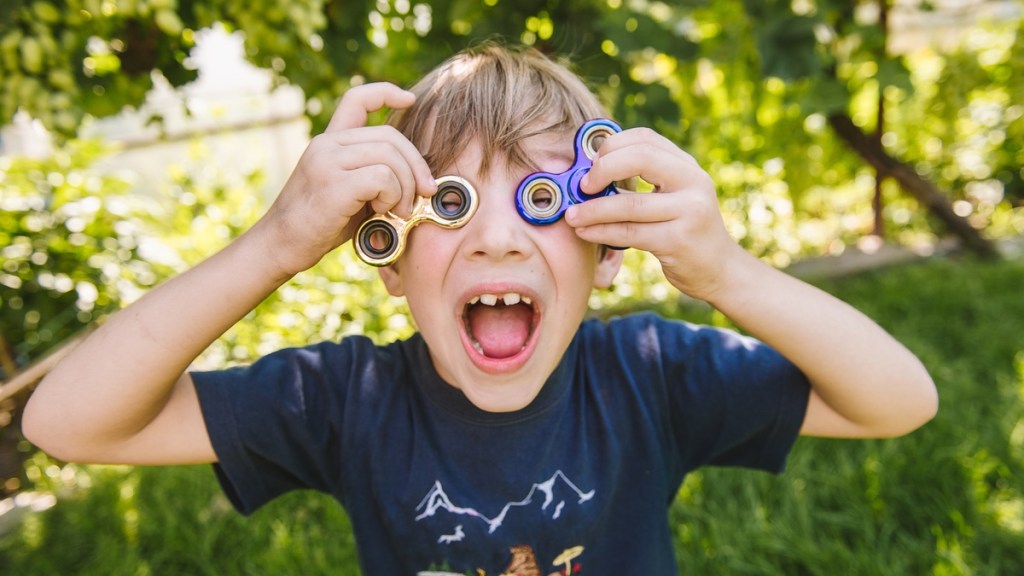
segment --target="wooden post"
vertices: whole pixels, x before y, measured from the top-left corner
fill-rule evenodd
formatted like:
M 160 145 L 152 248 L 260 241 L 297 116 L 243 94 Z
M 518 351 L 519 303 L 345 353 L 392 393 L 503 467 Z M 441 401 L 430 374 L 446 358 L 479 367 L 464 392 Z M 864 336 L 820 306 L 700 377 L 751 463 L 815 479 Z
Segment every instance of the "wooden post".
M 69 353 L 89 335 L 93 328 L 88 328 L 62 343 L 46 355 L 27 366 L 5 382 L 0 385 L 0 402 L 12 397 L 30 388 L 40 381 Z

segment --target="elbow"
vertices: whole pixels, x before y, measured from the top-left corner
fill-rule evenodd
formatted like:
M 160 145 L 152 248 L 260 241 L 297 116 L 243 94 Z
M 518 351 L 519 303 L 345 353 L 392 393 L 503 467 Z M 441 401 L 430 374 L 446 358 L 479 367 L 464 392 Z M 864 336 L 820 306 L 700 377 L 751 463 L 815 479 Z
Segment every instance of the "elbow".
M 938 392 L 936 387 L 930 376 L 926 376 L 926 383 L 923 387 L 922 398 L 919 404 L 919 423 L 914 429 L 919 428 L 927 423 L 936 417 L 938 413 L 940 402 Z
M 922 367 L 923 375 L 915 379 L 907 387 L 907 392 L 895 418 L 893 420 L 893 425 L 886 437 L 897 437 L 909 434 L 917 430 L 935 418 L 939 409 L 939 397 L 937 389 L 932 379 Z
M 40 414 L 41 410 L 37 401 L 31 396 L 24 409 L 21 419 L 21 432 L 25 439 L 33 445 L 48 453 L 47 446 L 45 419 L 45 415 Z
M 29 400 L 24 409 L 21 420 L 21 432 L 25 439 L 34 446 L 54 458 L 64 461 L 77 461 L 73 448 L 76 444 L 62 440 L 62 432 L 64 428 L 61 424 L 62 420 L 45 401 L 37 392 Z
M 52 420 L 46 416 L 44 404 L 35 396 L 31 396 L 25 407 L 21 419 L 21 432 L 25 439 L 33 445 L 49 455 L 59 458 L 61 457 L 55 452 L 59 452 L 50 433 L 52 426 L 47 423 Z
M 806 435 L 839 438 L 894 438 L 907 435 L 922 427 L 937 415 L 939 404 L 938 394 L 932 379 L 921 366 L 921 369 L 903 373 L 898 379 L 886 378 L 874 382 L 869 386 L 858 388 L 853 396 L 829 400 L 815 390 L 824 386 L 813 386 L 802 433 Z

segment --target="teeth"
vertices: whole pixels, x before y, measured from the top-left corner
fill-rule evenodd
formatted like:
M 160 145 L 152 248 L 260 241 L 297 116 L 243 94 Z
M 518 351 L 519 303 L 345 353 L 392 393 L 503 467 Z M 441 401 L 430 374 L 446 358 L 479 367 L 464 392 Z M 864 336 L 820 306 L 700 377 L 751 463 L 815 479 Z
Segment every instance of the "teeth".
M 478 303 L 488 306 L 494 306 L 498 304 L 499 300 L 509 306 L 515 305 L 521 302 L 532 306 L 532 298 L 514 292 L 510 292 L 502 295 L 490 294 L 482 294 L 471 298 L 467 304 L 474 305 Z

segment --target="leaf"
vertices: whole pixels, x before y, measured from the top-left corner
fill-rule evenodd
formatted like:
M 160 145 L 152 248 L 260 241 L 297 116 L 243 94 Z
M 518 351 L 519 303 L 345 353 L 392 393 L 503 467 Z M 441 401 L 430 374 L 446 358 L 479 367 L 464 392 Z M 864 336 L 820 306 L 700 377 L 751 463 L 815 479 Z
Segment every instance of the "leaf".
M 805 16 L 800 16 L 791 13 L 771 18 L 762 26 L 756 27 L 757 45 L 761 58 L 762 75 L 766 77 L 776 77 L 788 81 L 821 74 L 822 60 L 817 49 L 817 40 L 814 33 L 814 28 L 818 23 L 817 19 Z
M 20 53 L 24 70 L 32 74 L 38 74 L 42 72 L 43 68 L 43 55 L 42 48 L 38 40 L 33 37 L 28 37 L 23 39 L 20 45 Z
M 913 92 L 914 88 L 909 70 L 901 59 L 889 58 L 878 62 L 878 69 L 876 77 L 879 83 L 883 87 L 892 86 L 900 89 L 909 94 Z
M 818 113 L 827 115 L 831 113 L 845 111 L 850 101 L 850 95 L 846 85 L 833 78 L 821 77 L 812 82 L 800 101 L 800 106 L 806 115 Z

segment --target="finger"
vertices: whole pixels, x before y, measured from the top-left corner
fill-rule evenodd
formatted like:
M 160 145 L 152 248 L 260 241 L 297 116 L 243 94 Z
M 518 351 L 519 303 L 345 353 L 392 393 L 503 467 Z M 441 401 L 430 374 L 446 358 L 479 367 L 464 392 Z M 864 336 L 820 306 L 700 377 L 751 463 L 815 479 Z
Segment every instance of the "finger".
M 354 171 L 365 167 L 382 166 L 387 168 L 392 174 L 387 178 L 395 181 L 395 195 L 378 200 L 389 210 L 404 218 L 411 214 L 415 197 L 420 187 L 414 166 L 403 157 L 403 152 L 391 142 L 374 140 L 369 142 L 360 142 L 349 145 L 341 145 L 341 151 L 333 161 L 336 167 L 349 171 Z M 420 171 L 426 171 L 425 162 L 417 155 L 417 160 L 424 165 Z M 425 177 L 429 178 L 429 171 Z
M 413 93 L 402 89 L 390 83 L 383 82 L 366 84 L 352 88 L 344 94 L 327 127 L 326 132 L 337 131 L 361 127 L 366 125 L 369 113 L 388 107 L 394 109 L 400 109 L 407 108 L 413 104 L 416 98 Z
M 659 133 L 649 128 L 642 127 L 632 128 L 610 135 L 600 146 L 596 152 L 595 157 L 637 144 L 651 144 L 667 150 L 673 150 L 678 149 L 677 145 Z
M 580 238 L 592 242 L 616 246 L 628 246 L 642 249 L 658 254 L 666 253 L 681 245 L 707 236 L 708 232 L 722 227 L 721 217 L 716 198 L 700 194 L 676 193 L 661 194 L 653 193 L 625 194 L 594 199 L 570 207 L 565 214 L 565 221 L 573 227 Z
M 344 146 L 348 150 L 359 150 L 365 154 L 361 157 L 366 164 L 384 161 L 398 170 L 400 164 L 404 164 L 406 169 L 399 172 L 403 174 L 407 173 L 411 176 L 409 180 L 403 179 L 403 188 L 421 196 L 431 196 L 436 190 L 436 184 L 429 167 L 417 148 L 403 135 L 391 126 L 373 126 L 323 134 L 324 138 L 329 138 L 336 146 Z M 410 194 L 407 204 L 411 207 L 413 200 Z
M 355 199 L 362 205 L 368 204 L 375 213 L 382 214 L 392 211 L 401 199 L 402 195 L 401 186 L 398 175 L 388 166 L 383 163 L 360 167 L 348 173 L 345 186 L 349 188 Z
M 674 219 L 679 210 L 676 200 L 665 195 L 657 195 L 649 193 L 621 193 L 617 195 L 591 199 L 585 202 L 570 206 L 566 211 L 564 216 L 567 223 L 574 228 L 585 227 L 603 224 L 627 222 L 644 223 L 662 222 Z
M 637 128 L 613 135 L 603 144 L 594 158 L 591 169 L 581 182 L 584 193 L 596 193 L 612 182 L 627 180 L 638 176 L 660 189 L 665 188 L 672 189 L 682 187 L 688 177 L 704 172 L 694 158 L 667 139 L 653 131 L 645 128 Z
M 371 126 L 336 132 L 325 132 L 316 137 L 316 148 L 318 152 L 330 154 L 336 164 L 346 169 L 355 169 L 361 166 L 379 163 L 389 164 L 401 177 L 403 189 L 408 191 L 407 205 L 411 208 L 414 195 L 430 196 L 438 190 L 429 167 L 412 142 L 391 126 Z

